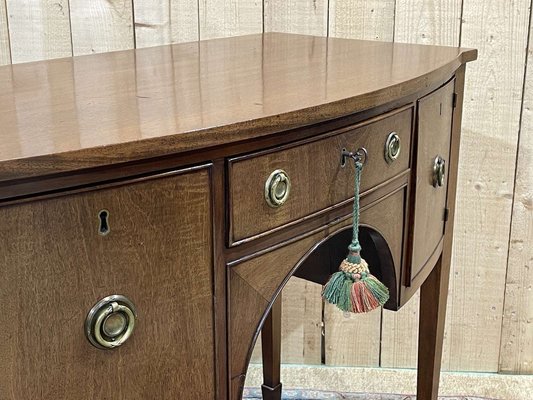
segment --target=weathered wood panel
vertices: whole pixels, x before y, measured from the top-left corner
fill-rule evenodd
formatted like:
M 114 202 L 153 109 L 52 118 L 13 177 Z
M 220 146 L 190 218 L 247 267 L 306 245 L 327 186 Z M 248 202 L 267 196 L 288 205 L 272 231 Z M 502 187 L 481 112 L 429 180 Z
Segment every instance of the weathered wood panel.
M 380 310 L 365 314 L 345 314 L 334 306 L 330 304 L 325 304 L 324 316 L 325 334 L 325 363 L 329 366 L 379 366 L 380 340 L 380 328 L 381 314 Z
M 458 46 L 459 39 L 461 20 L 461 9 L 463 0 L 449 0 L 445 1 L 425 0 L 396 0 L 396 11 L 394 37 L 396 42 L 401 42 L 440 45 Z
M 205 39 L 221 37 L 242 35 L 262 32 L 263 28 L 263 3 L 259 0 L 199 0 L 199 30 L 201 39 Z
M 309 364 L 321 364 L 322 310 L 321 292 L 322 286 L 296 277 L 292 277 L 283 291 L 282 304 L 283 315 L 282 322 L 282 362 L 288 363 Z
M 197 40 L 199 35 L 198 26 L 198 3 L 187 0 L 136 0 L 134 3 L 134 22 L 136 42 L 136 47 L 146 47 L 167 44 L 191 41 Z
M 133 15 L 132 0 L 70 0 L 70 15 L 72 30 L 72 43 L 74 55 L 79 55 L 121 50 L 134 48 Z
M 12 63 L 16 63 L 70 56 L 72 55 L 69 16 L 69 1 L 61 0 L 54 2 L 43 0 L 34 1 L 30 0 L 7 0 L 8 21 Z
M 528 62 L 522 111 L 522 116 L 515 185 L 507 276 L 506 281 L 505 300 L 500 357 L 500 371 L 504 372 L 527 373 L 533 373 L 533 213 L 533 62 L 533 42 L 531 38 L 533 31 L 533 24 L 530 28 L 530 40 L 528 48 Z
M 462 144 L 461 148 L 454 247 L 454 259 L 450 282 L 452 295 L 448 307 L 446 345 L 449 350 L 449 359 L 443 359 L 443 368 L 452 370 L 497 371 L 498 367 L 503 304 L 514 180 L 514 173 L 525 62 L 529 16 L 529 0 L 509 2 L 480 0 L 464 0 L 461 46 L 479 48 L 479 59 L 468 68 L 465 93 Z
M 328 23 L 328 0 L 265 0 L 264 5 L 265 9 L 264 13 L 265 31 L 270 32 L 281 32 L 318 35 L 323 36 L 327 35 Z
M 383 311 L 382 328 L 381 357 L 381 367 L 396 368 L 416 368 L 417 364 L 417 351 L 419 320 L 420 292 L 418 291 L 405 306 L 396 312 L 385 310 Z
M 298 364 L 321 364 L 322 314 L 321 286 L 293 276 L 284 288 L 282 298 L 282 344 L 281 355 L 283 363 Z M 261 339 L 259 336 L 252 355 L 251 362 L 261 362 Z
M 329 35 L 335 37 L 352 38 L 369 40 L 392 41 L 394 33 L 395 0 L 330 0 L 329 13 Z
M 7 18 L 7 12 L 5 0 L 0 0 L 0 65 L 5 65 L 11 63 L 11 53 L 10 48 L 8 27 Z

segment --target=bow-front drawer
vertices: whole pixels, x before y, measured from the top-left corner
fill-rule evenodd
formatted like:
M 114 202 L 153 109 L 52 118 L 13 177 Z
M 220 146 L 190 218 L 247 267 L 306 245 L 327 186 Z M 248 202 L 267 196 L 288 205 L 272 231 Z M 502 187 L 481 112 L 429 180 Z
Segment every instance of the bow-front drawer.
M 230 204 L 229 225 L 229 242 L 231 246 L 262 236 L 282 227 L 299 222 L 303 218 L 317 214 L 348 201 L 354 196 L 354 166 L 349 158 L 345 166 L 341 165 L 341 150 L 355 151 L 364 146 L 368 154 L 362 177 L 361 188 L 362 193 L 393 178 L 409 168 L 413 109 L 409 107 L 388 113 L 356 125 L 334 131 L 317 138 L 261 152 L 234 158 L 229 160 L 229 200 Z

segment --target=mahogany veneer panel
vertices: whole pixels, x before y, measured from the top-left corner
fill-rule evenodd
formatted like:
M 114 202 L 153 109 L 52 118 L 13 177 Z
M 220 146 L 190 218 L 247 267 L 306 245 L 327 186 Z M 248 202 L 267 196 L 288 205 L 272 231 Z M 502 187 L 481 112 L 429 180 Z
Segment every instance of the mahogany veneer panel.
M 351 221 L 344 221 L 315 233 L 296 242 L 239 264 L 231 268 L 229 272 L 230 313 L 229 321 L 230 331 L 230 374 L 234 378 L 246 373 L 248 359 L 254 335 L 267 308 L 303 257 L 325 238 L 343 228 L 350 225 Z M 361 214 L 361 222 L 370 226 L 382 234 L 389 246 L 394 261 L 396 272 L 399 277 L 403 250 L 403 236 L 405 211 L 405 189 L 403 188 L 380 200 L 363 210 Z M 344 256 L 347 251 L 347 247 L 335 249 Z M 329 271 L 329 262 L 322 267 L 327 277 Z
M 410 280 L 413 281 L 432 255 L 444 234 L 446 199 L 450 162 L 449 158 L 453 111 L 454 85 L 455 81 L 453 80 L 445 86 L 420 100 L 418 107 L 418 127 L 417 158 L 415 190 L 413 240 Z M 445 182 L 442 187 L 433 187 L 433 169 L 434 159 L 439 155 L 446 161 L 446 171 Z
M 340 158 L 343 147 L 352 152 L 363 146 L 368 152 L 368 159 L 365 165 L 361 183 L 362 192 L 383 183 L 409 168 L 413 108 L 407 108 L 366 122 L 357 127 L 350 127 L 324 139 L 294 145 L 275 150 L 230 160 L 229 169 L 230 189 L 230 243 L 251 237 L 337 204 L 353 197 L 354 189 L 354 168 L 352 160 L 347 159 L 345 168 L 341 167 Z M 291 179 L 290 195 L 286 203 L 278 208 L 271 208 L 264 199 L 264 186 L 270 173 L 277 169 L 283 169 Z M 387 137 L 392 132 L 396 132 L 401 139 L 401 150 L 398 158 L 390 164 L 386 162 L 384 154 Z
M 0 208 L 1 230 L 0 311 L 0 398 L 14 400 L 39 399 L 89 400 L 100 399 L 128 400 L 181 398 L 186 387 L 187 399 L 215 399 L 214 330 L 210 185 L 208 169 L 181 175 L 167 175 L 125 185 Z M 112 294 L 122 294 L 131 299 L 137 308 L 138 320 L 133 335 L 122 347 L 112 350 L 99 350 L 90 345 L 84 334 L 84 323 L 87 313 L 98 300 Z M 105 236 L 98 235 L 98 213 L 102 208 L 109 211 L 110 233 Z
M 476 58 L 476 51 L 456 48 L 268 33 L 254 35 L 131 50 L 0 67 L 0 124 L 2 135 L 0 181 L 124 162 L 195 150 L 252 139 L 300 126 L 313 124 L 366 110 L 427 89 L 428 83 L 444 81 L 463 63 Z M 37 81 L 33 76 L 49 76 Z

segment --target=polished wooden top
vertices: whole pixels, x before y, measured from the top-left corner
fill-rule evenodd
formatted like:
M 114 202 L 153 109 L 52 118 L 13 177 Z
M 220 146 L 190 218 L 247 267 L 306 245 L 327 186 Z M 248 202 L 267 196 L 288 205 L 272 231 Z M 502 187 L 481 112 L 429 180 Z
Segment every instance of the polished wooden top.
M 461 64 L 476 58 L 476 51 L 456 48 L 352 40 L 274 33 L 254 35 L 92 55 L 0 67 L 0 181 L 8 180 L 154 157 L 242 141 L 305 124 L 310 124 L 361 111 L 422 90 L 436 80 L 448 78 Z

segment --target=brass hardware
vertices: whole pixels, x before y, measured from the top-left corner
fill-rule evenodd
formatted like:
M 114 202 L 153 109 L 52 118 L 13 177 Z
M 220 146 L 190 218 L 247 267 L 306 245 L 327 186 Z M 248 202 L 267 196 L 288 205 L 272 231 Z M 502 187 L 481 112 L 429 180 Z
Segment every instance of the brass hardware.
M 118 347 L 125 343 L 131 336 L 135 328 L 136 312 L 134 305 L 129 299 L 121 295 L 112 295 L 102 299 L 94 305 L 87 315 L 85 323 L 85 332 L 86 336 L 92 345 L 100 349 L 110 349 Z
M 441 188 L 444 184 L 445 176 L 445 160 L 439 155 L 434 159 L 433 172 L 433 186 L 436 187 L 440 186 Z
M 391 132 L 388 136 L 385 146 L 385 159 L 389 164 L 395 161 L 399 157 L 401 149 L 401 143 L 400 138 L 396 132 Z
M 279 207 L 284 204 L 287 200 L 290 192 L 291 186 L 290 178 L 285 171 L 279 169 L 272 172 L 268 178 L 265 184 L 265 191 L 264 193 L 266 202 L 270 207 L 275 208 Z
M 341 151 L 341 167 L 344 168 L 346 164 L 346 158 L 348 157 L 360 162 L 364 165 L 367 163 L 368 157 L 368 153 L 366 149 L 367 148 L 362 147 L 353 152 L 351 152 L 347 151 L 344 147 Z

